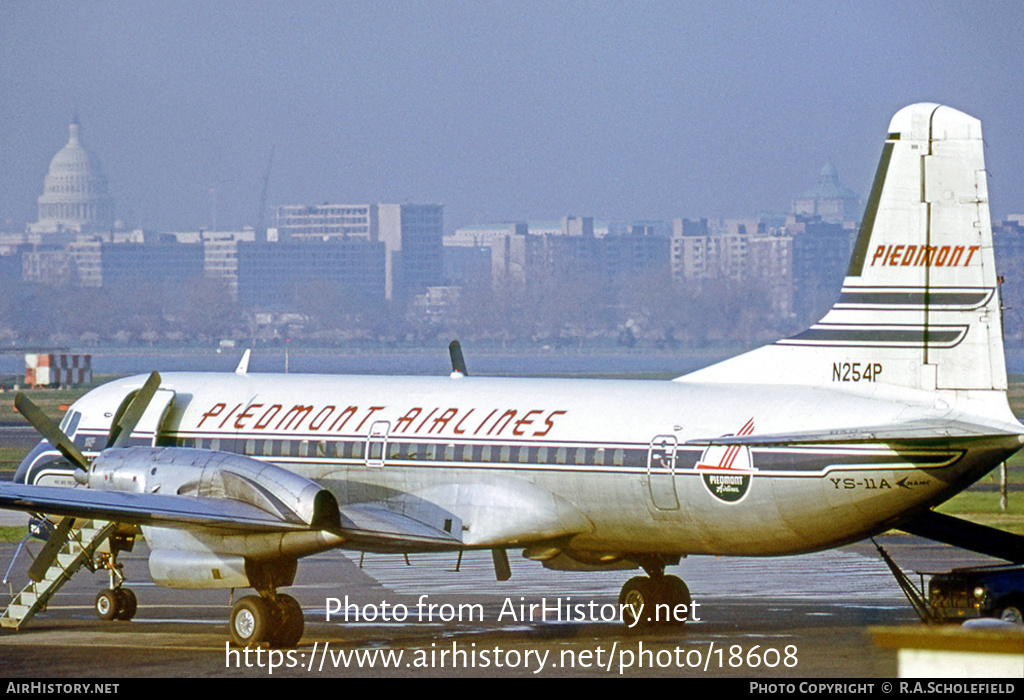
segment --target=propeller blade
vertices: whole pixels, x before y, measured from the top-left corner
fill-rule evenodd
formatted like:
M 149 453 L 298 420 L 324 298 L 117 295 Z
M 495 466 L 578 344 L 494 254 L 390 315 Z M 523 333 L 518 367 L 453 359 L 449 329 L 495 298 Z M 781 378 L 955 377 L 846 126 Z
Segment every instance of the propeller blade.
M 143 416 L 160 385 L 161 378 L 158 372 L 152 372 L 144 384 L 134 395 L 127 407 L 118 415 L 109 432 L 106 447 L 119 447 L 125 444 Z
M 453 373 L 458 373 L 464 376 L 468 376 L 468 373 L 460 344 L 458 340 L 453 340 L 449 345 L 449 352 L 452 365 Z
M 49 417 L 23 394 L 18 392 L 15 397 L 15 405 L 17 409 L 36 430 L 45 439 L 72 463 L 84 470 L 89 470 L 89 461 L 71 440 Z

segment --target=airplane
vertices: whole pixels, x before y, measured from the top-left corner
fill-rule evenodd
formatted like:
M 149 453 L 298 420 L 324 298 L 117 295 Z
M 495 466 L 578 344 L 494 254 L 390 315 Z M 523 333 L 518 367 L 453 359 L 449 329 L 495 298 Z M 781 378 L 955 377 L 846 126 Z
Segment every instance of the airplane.
M 73 404 L 58 427 L 22 396 L 17 407 L 45 438 L 22 462 L 12 483 L 0 484 L 0 507 L 117 523 L 114 557 L 142 530 L 154 583 L 179 588 L 254 588 L 231 608 L 229 630 L 235 645 L 294 646 L 305 628 L 301 607 L 284 589 L 293 583 L 300 558 L 331 549 L 380 552 L 492 550 L 497 578 L 509 578 L 508 549 L 555 570 L 645 570 L 625 583 L 619 597 L 628 624 L 662 622 L 648 611 L 692 602 L 686 583 L 664 571 L 689 555 L 774 556 L 813 552 L 847 544 L 896 528 L 1021 561 L 1020 539 L 931 510 L 971 484 L 1024 445 L 1024 428 L 1010 412 L 980 120 L 949 107 L 924 103 L 902 108 L 891 121 L 840 295 L 821 321 L 793 336 L 669 381 L 483 377 L 468 374 L 460 349 L 452 347 L 452 376 L 412 377 L 250 374 L 246 357 L 235 373 L 177 372 L 119 379 L 90 391 Z M 97 611 L 108 617 L 130 617 L 137 602 L 116 580 L 97 599 Z

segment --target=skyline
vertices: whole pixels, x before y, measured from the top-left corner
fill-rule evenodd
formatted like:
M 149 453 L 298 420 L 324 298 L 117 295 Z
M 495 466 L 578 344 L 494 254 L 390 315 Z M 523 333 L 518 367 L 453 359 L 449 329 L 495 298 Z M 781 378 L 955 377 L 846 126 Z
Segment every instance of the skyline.
M 993 219 L 1020 212 L 1024 203 L 1024 137 L 1016 123 L 1023 97 L 1014 89 L 1017 33 L 1024 9 L 1009 3 L 821 3 L 800 1 L 748 10 L 748 4 L 451 2 L 254 4 L 231 1 L 216 3 L 4 3 L 0 8 L 0 145 L 5 171 L 0 187 L 0 227 L 17 229 L 34 219 L 49 159 L 67 142 L 67 125 L 77 113 L 85 146 L 100 163 L 125 226 L 175 230 L 255 225 L 264 178 L 270 165 L 266 217 L 274 205 L 331 202 L 435 202 L 445 204 L 445 231 L 472 224 L 578 215 L 614 220 L 735 217 L 788 209 L 792 200 L 814 185 L 823 162 L 832 161 L 843 183 L 865 198 L 889 120 L 899 108 L 916 101 L 942 102 L 981 118 L 986 137 Z

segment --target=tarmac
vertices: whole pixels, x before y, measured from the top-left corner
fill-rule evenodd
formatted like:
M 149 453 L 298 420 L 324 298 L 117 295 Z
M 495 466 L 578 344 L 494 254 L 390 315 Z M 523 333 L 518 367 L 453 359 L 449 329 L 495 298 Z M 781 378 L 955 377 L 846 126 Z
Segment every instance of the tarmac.
M 301 560 L 295 585 L 285 589 L 303 605 L 306 622 L 303 638 L 293 650 L 243 650 L 229 646 L 227 624 L 231 600 L 252 591 L 187 591 L 158 588 L 149 578 L 144 543 L 122 556 L 125 577 L 140 601 L 138 613 L 131 622 L 103 622 L 95 616 L 91 604 L 107 583 L 107 574 L 82 571 L 62 589 L 47 608 L 18 631 L 0 629 L 0 678 L 315 678 L 345 676 L 394 677 L 509 677 L 892 678 L 897 672 L 896 650 L 875 646 L 870 629 L 920 623 L 873 544 L 866 542 L 820 553 L 768 559 L 692 557 L 669 570 L 687 581 L 695 604 L 691 620 L 681 627 L 628 630 L 615 615 L 618 590 L 634 572 L 556 572 L 510 554 L 513 576 L 496 582 L 489 552 L 467 553 L 460 562 L 454 554 L 395 555 L 328 552 Z M 923 582 L 917 571 L 934 572 L 992 560 L 917 538 L 890 535 L 879 541 L 912 579 Z M 24 551 L 12 570 L 10 588 L 16 591 L 29 561 Z M 17 544 L 0 544 L 0 563 L 5 571 Z

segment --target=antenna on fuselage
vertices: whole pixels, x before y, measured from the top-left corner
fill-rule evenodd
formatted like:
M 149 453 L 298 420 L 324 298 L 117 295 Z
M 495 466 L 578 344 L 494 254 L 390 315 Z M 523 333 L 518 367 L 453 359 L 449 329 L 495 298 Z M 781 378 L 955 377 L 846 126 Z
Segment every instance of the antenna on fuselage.
M 242 357 L 234 372 L 241 375 L 247 374 L 251 351 L 251 349 L 246 349 L 244 352 Z

